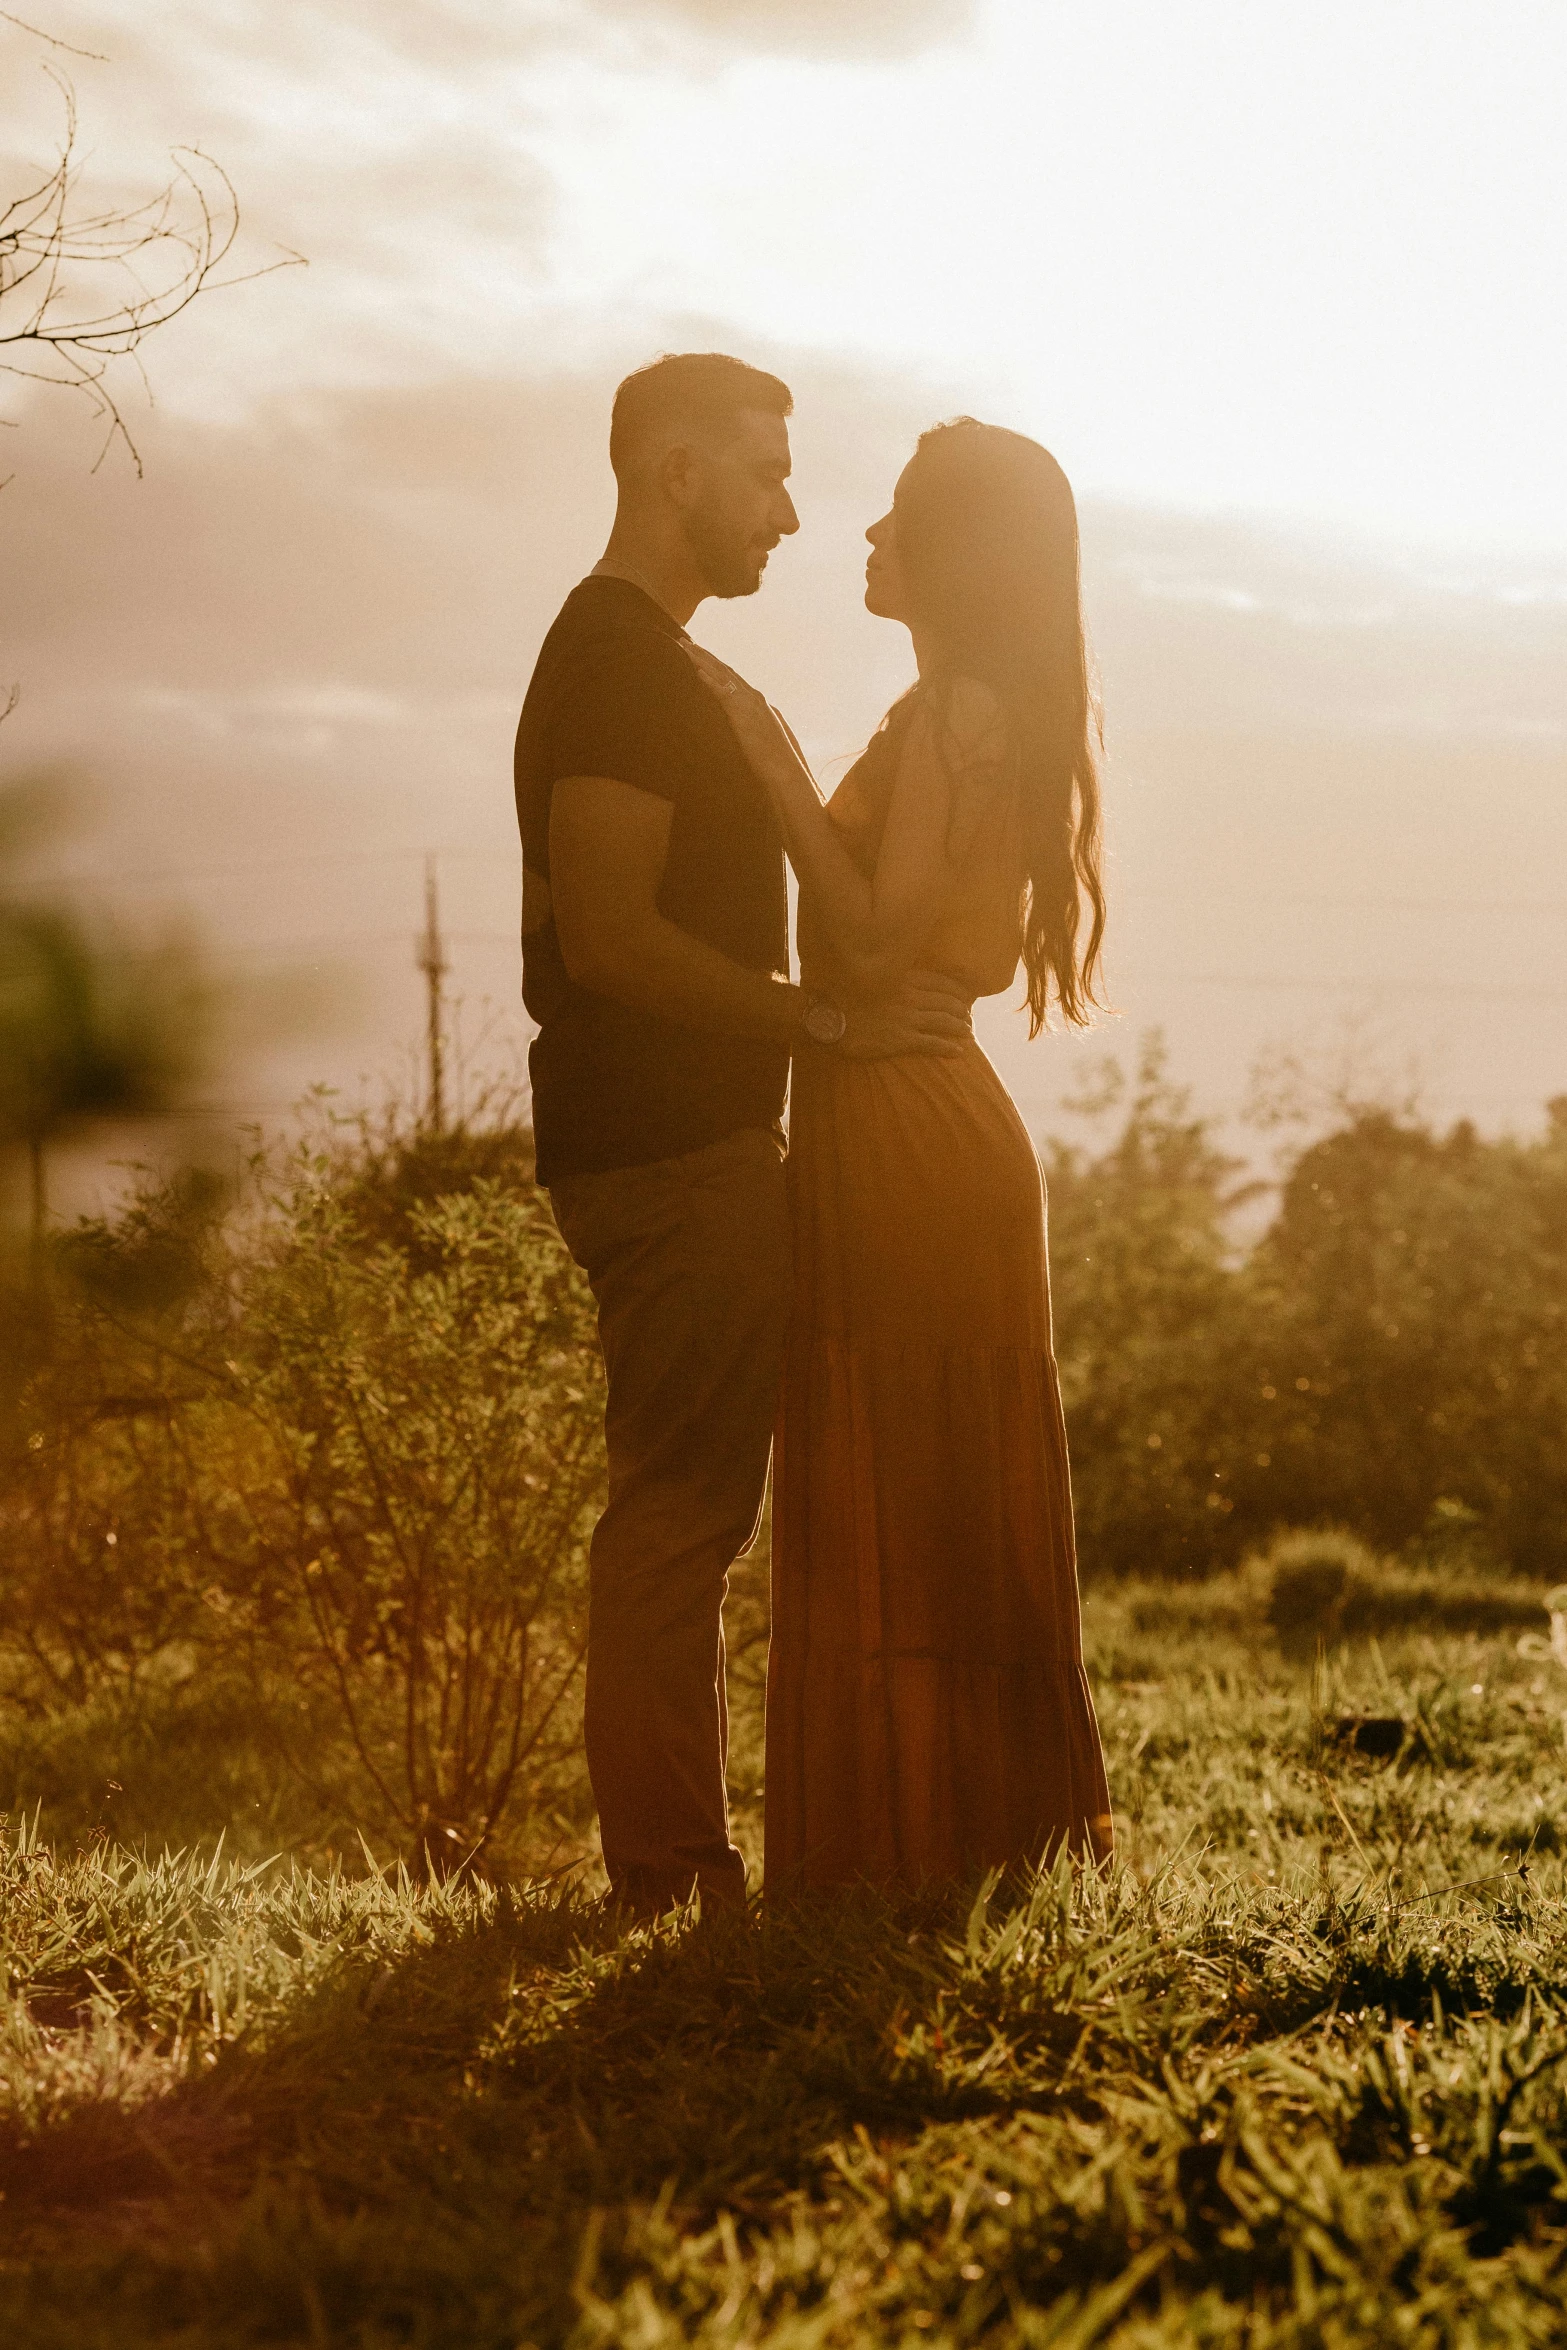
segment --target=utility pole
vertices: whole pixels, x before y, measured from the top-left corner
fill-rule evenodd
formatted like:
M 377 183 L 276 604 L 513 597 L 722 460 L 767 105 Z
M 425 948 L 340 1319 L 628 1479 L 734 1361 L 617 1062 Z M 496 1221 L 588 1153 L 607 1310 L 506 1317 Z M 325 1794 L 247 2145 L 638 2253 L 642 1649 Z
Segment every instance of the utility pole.
M 445 1125 L 442 982 L 449 968 L 440 931 L 435 856 L 431 854 L 426 857 L 425 884 L 425 930 L 417 946 L 416 963 L 426 978 L 427 996 L 428 1093 L 426 1123 L 431 1134 L 442 1135 Z

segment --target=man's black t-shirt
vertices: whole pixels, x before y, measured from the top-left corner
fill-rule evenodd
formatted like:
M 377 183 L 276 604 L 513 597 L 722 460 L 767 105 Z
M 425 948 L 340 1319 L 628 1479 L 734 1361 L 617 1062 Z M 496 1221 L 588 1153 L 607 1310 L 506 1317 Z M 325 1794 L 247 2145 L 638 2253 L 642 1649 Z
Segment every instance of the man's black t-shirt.
M 789 961 L 782 840 L 775 818 L 726 721 L 684 652 L 685 634 L 659 604 L 632 583 L 599 575 L 573 589 L 543 644 L 524 704 L 516 743 L 516 795 L 525 866 L 548 879 L 550 803 L 556 780 L 575 775 L 614 778 L 671 802 L 674 816 L 658 906 L 666 919 L 750 970 L 785 975 Z M 693 1151 L 747 1127 L 772 1127 L 782 1116 L 788 1069 L 787 1049 L 773 1042 L 699 1031 L 593 993 L 569 979 L 553 921 L 524 935 L 524 1002 L 540 1029 L 530 1053 L 539 1180 L 637 1165 Z

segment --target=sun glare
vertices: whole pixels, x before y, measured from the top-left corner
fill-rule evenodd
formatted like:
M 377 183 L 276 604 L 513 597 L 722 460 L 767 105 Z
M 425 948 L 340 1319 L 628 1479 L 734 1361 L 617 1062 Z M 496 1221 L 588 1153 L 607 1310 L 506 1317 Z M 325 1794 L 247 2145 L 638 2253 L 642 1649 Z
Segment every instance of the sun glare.
M 1567 17 L 1544 7 L 1265 11 L 1228 4 L 1169 10 L 1129 0 L 1086 14 L 1002 0 L 977 38 L 896 66 L 747 59 L 711 75 L 615 76 L 576 65 L 548 91 L 538 149 L 560 182 L 554 296 L 722 320 L 779 343 L 858 353 L 992 389 L 1019 421 L 1069 447 L 1088 486 L 1182 501 L 1292 509 L 1336 521 L 1559 542 L 1567 523 L 1567 480 L 1554 410 L 1564 333 L 1558 296 L 1567 175 L 1552 94 L 1567 86 Z

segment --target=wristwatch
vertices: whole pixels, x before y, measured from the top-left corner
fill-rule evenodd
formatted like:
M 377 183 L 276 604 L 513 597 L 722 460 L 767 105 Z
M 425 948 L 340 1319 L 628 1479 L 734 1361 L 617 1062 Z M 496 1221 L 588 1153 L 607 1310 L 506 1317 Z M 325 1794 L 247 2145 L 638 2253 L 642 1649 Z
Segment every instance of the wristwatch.
M 802 1024 L 806 1034 L 813 1042 L 826 1047 L 836 1046 L 842 1040 L 847 1028 L 846 1013 L 825 996 L 814 995 L 807 998 Z

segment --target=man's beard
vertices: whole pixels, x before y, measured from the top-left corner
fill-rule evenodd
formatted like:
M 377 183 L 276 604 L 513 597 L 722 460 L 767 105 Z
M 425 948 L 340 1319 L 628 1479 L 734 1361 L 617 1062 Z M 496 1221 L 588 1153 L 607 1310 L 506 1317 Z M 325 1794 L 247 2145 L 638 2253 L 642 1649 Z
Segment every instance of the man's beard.
M 711 593 L 722 600 L 750 596 L 758 591 L 769 548 L 768 542 L 749 539 L 737 542 L 733 532 L 715 516 L 695 509 L 683 518 L 683 532 Z

